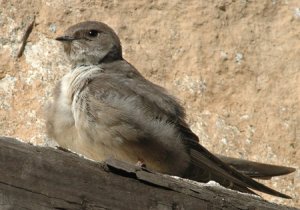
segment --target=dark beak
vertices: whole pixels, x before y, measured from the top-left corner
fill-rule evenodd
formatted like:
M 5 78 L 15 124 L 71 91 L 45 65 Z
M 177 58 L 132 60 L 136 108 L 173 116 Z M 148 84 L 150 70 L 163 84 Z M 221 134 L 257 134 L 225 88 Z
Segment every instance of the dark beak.
M 70 42 L 74 40 L 76 40 L 76 38 L 70 36 L 64 35 L 65 36 L 60 36 L 55 38 L 55 40 L 65 42 Z

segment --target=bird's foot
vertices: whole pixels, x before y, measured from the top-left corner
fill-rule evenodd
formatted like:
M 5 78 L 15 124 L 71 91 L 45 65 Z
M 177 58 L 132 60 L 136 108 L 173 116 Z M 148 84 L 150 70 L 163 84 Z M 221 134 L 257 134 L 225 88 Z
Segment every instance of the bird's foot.
M 146 168 L 146 165 L 143 160 L 138 160 L 138 162 L 134 165 L 141 168 Z

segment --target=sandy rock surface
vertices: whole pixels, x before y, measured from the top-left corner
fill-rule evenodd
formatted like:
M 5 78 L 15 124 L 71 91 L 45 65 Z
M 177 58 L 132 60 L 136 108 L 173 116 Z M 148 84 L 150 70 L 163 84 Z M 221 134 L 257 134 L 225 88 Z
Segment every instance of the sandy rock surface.
M 115 0 L 57 0 L 53 1 L 47 0 L 0 0 L 0 135 L 13 136 L 34 144 L 47 145 L 51 143 L 46 137 L 43 113 L 47 103 L 51 98 L 52 89 L 57 82 L 71 67 L 63 54 L 61 45 L 52 39 L 64 32 L 68 26 L 84 20 L 96 20 L 105 22 L 115 29 L 119 35 L 123 45 L 124 57 L 138 69 L 144 76 L 166 88 L 178 97 L 187 110 L 188 120 L 193 131 L 199 135 L 201 143 L 213 152 L 269 163 L 297 167 L 297 172 L 285 177 L 263 182 L 267 185 L 294 197 L 293 201 L 263 195 L 271 201 L 300 208 L 300 174 L 299 170 L 300 160 L 299 112 L 300 80 L 300 0 L 266 0 L 258 1 L 236 0 L 217 0 L 213 1 L 197 0 L 184 1 L 176 0 L 169 1 L 165 0 L 131 0 L 127 1 Z M 36 22 L 28 41 L 23 55 L 20 59 L 16 59 L 23 34 L 35 15 Z

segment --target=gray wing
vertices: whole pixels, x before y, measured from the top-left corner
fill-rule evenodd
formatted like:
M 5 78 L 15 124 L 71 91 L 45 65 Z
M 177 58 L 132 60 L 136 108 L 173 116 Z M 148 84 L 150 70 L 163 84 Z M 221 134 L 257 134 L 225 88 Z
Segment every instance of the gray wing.
M 169 95 L 163 88 L 153 84 L 144 78 L 131 66 L 123 60 L 123 63 L 109 64 L 111 66 L 103 66 L 110 72 L 94 79 L 89 84 L 87 89 L 89 98 L 87 104 L 93 104 L 93 106 L 84 107 L 89 113 L 91 119 L 98 120 L 99 116 L 93 116 L 106 105 L 106 114 L 102 117 L 108 126 L 120 127 L 117 129 L 118 135 L 122 135 L 129 140 L 140 140 L 151 134 L 152 141 L 157 135 L 164 135 L 163 141 L 168 141 L 168 135 L 164 133 L 171 132 L 161 128 L 159 124 L 151 127 L 151 130 L 142 130 L 150 126 L 142 126 L 146 121 L 163 122 L 164 128 L 169 128 L 165 125 L 171 125 L 170 129 L 175 129 L 180 138 L 172 139 L 174 143 L 160 145 L 176 149 L 174 145 L 184 145 L 183 147 L 190 156 L 190 164 L 184 175 L 187 178 L 203 182 L 214 180 L 224 186 L 244 192 L 252 192 L 249 188 L 284 198 L 291 198 L 266 186 L 239 172 L 235 169 L 222 161 L 198 143 L 198 138 L 189 128 L 184 119 L 185 115 L 183 109 L 174 98 Z M 126 129 L 120 128 L 126 123 Z M 173 161 L 172 165 L 180 163 Z M 134 118 L 129 117 L 134 115 Z

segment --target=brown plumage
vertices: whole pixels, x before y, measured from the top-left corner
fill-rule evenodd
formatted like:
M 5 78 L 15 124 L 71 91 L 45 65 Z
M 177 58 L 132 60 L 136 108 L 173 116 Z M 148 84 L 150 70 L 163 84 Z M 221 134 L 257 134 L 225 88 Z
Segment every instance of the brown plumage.
M 103 23 L 92 21 L 86 21 L 75 25 L 66 30 L 65 34 L 55 39 L 64 43 L 64 49 L 73 65 L 72 70 L 61 79 L 54 92 L 54 100 L 47 114 L 47 125 L 48 135 L 56 140 L 60 145 L 98 161 L 102 161 L 111 157 L 135 164 L 139 161 L 143 161 L 149 168 L 160 172 L 184 177 L 203 182 L 214 180 L 224 186 L 244 192 L 253 192 L 249 189 L 256 190 L 284 198 L 290 197 L 257 182 L 249 177 L 259 173 L 266 165 L 255 166 L 250 171 L 245 169 L 245 164 L 249 169 L 252 162 L 215 156 L 198 143 L 198 138 L 190 129 L 185 120 L 185 113 L 183 107 L 164 89 L 152 83 L 143 77 L 133 66 L 123 59 L 121 45 L 118 37 L 112 29 Z M 279 166 L 271 169 L 270 173 L 260 176 L 265 177 L 289 173 L 295 170 L 291 168 Z M 243 172 L 238 172 L 234 167 Z

